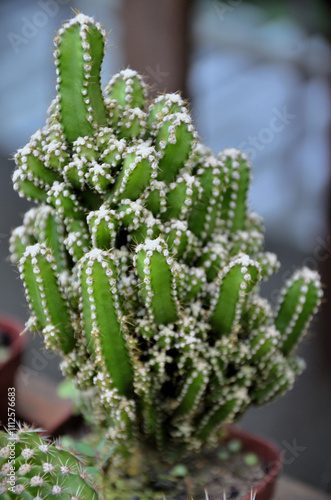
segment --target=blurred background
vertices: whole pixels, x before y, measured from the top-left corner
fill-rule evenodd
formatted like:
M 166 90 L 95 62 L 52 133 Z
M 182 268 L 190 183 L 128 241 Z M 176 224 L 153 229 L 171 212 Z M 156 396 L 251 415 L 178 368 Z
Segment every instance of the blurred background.
M 26 321 L 28 313 L 17 271 L 8 262 L 8 240 L 11 229 L 20 224 L 29 203 L 20 199 L 12 189 L 11 178 L 13 163 L 10 159 L 14 151 L 25 144 L 33 132 L 44 124 L 46 111 L 55 93 L 55 68 L 52 58 L 52 39 L 61 22 L 72 16 L 72 11 L 77 9 L 100 20 L 108 31 L 108 47 L 103 68 L 103 84 L 114 73 L 129 65 L 146 76 L 152 92 L 180 90 L 189 100 L 196 127 L 202 140 L 216 152 L 226 147 L 236 147 L 250 154 L 255 168 L 249 204 L 266 219 L 266 248 L 278 254 L 282 267 L 263 292 L 275 303 L 279 288 L 294 270 L 303 265 L 321 271 L 326 299 L 330 298 L 331 267 L 330 190 L 331 46 L 330 4 L 321 0 L 264 1 L 220 0 L 2 0 L 0 4 L 1 56 L 0 156 L 1 160 L 0 201 L 0 311 Z M 331 494 L 331 344 L 329 302 L 324 304 L 299 350 L 309 366 L 292 391 L 280 400 L 264 408 L 250 410 L 241 422 L 242 427 L 272 439 L 284 450 L 286 472 Z M 40 339 L 30 337 L 21 375 L 26 385 L 33 379 L 61 379 L 57 359 L 44 352 Z

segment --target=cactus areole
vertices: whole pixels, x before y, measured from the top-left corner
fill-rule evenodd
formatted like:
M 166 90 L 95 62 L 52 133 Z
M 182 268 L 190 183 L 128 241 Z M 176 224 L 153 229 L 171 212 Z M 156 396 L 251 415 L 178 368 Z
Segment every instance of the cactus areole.
M 0 499 L 5 500 L 18 499 L 43 500 L 47 498 L 61 500 L 98 500 L 99 496 L 95 485 L 83 465 L 82 460 L 57 442 L 52 443 L 42 438 L 35 429 L 24 426 L 8 433 L 0 430 Z
M 196 451 L 205 443 L 214 443 L 221 426 L 239 417 L 251 405 L 261 405 L 279 396 L 292 387 L 295 377 L 303 369 L 303 361 L 293 354 L 320 302 L 321 290 L 319 275 L 307 268 L 297 271 L 285 285 L 275 309 L 259 294 L 259 284 L 279 268 L 276 256 L 263 250 L 264 238 L 262 220 L 248 208 L 247 197 L 251 176 L 251 163 L 246 155 L 235 149 L 226 149 L 216 155 L 199 142 L 186 104 L 178 93 L 161 95 L 148 101 L 146 86 L 141 76 L 131 69 L 124 70 L 114 76 L 102 92 L 100 84 L 100 70 L 104 51 L 105 31 L 95 20 L 80 13 L 60 29 L 55 39 L 55 58 L 58 94 L 50 107 L 47 122 L 15 156 L 14 187 L 18 194 L 38 203 L 24 217 L 23 225 L 13 231 L 11 239 L 12 259 L 18 266 L 31 310 L 28 329 L 42 332 L 47 347 L 62 354 L 62 372 L 78 386 L 85 398 L 87 411 L 119 450 L 130 450 L 141 441 L 166 452 L 171 450 Z

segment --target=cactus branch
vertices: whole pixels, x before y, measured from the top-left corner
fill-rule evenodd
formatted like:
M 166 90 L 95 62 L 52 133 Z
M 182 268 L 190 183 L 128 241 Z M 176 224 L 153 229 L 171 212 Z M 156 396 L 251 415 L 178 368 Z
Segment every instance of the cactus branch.
M 104 52 L 105 32 L 101 26 L 92 19 L 82 14 L 78 14 L 75 18 L 70 21 L 60 29 L 55 41 L 57 47 L 55 52 L 56 64 L 58 72 L 59 112 L 65 135 L 69 143 L 73 143 L 78 137 L 93 135 L 97 127 L 107 124 L 106 110 L 102 95 L 100 84 L 100 70 Z

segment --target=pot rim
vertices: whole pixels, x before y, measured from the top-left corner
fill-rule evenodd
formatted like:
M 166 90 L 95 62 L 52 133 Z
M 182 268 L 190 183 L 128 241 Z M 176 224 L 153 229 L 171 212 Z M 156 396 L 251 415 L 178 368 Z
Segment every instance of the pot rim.
M 267 486 L 273 490 L 275 482 L 282 468 L 281 452 L 279 448 L 267 439 L 253 434 L 235 426 L 228 426 L 226 429 L 227 433 L 226 440 L 237 438 L 241 440 L 245 449 L 253 451 L 268 465 L 269 469 L 266 475 L 253 491 L 257 496 L 257 500 L 259 498 L 258 494 L 263 492 Z M 250 494 L 243 499 L 246 500 L 250 500 Z

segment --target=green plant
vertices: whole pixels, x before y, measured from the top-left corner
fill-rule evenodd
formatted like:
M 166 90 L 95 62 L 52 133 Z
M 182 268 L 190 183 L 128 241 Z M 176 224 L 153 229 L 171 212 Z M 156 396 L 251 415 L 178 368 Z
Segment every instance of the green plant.
M 39 435 L 37 429 L 21 426 L 14 432 L 7 433 L 0 430 L 0 495 L 2 500 L 21 498 L 35 500 L 43 500 L 47 498 L 56 498 L 60 500 L 95 500 L 99 498 L 97 490 L 93 484 L 80 459 L 56 442 L 52 443 Z
M 12 260 L 18 264 L 32 313 L 27 328 L 43 332 L 46 346 L 62 353 L 62 372 L 74 381 L 85 397 L 86 410 L 123 455 L 129 454 L 139 442 L 156 446 L 170 456 L 201 447 L 205 442 L 214 442 L 220 426 L 237 418 L 252 404 L 263 404 L 279 396 L 291 387 L 304 364 L 293 352 L 319 304 L 322 293 L 318 274 L 306 268 L 295 272 L 282 291 L 276 311 L 259 294 L 259 284 L 279 268 L 276 256 L 263 251 L 264 238 L 262 220 L 248 209 L 247 198 L 251 175 L 251 163 L 242 152 L 228 148 L 216 156 L 198 141 L 187 106 L 178 94 L 165 94 L 148 103 L 143 78 L 129 68 L 114 76 L 102 93 L 100 86 L 100 71 L 106 32 L 92 19 L 80 14 L 61 28 L 56 38 L 55 60 L 58 74 L 58 96 L 51 106 L 46 126 L 32 136 L 30 142 L 15 154 L 14 187 L 19 194 L 39 203 L 24 216 L 23 225 L 13 231 L 11 242 Z

